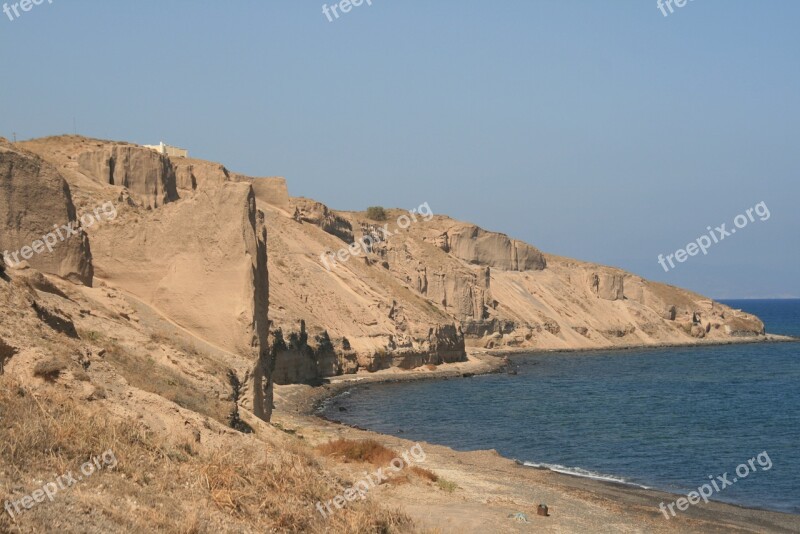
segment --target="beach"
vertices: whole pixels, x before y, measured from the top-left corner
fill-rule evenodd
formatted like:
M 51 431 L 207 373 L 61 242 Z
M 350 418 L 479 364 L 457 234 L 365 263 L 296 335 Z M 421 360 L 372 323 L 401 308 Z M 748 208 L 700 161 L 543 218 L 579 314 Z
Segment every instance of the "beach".
M 414 479 L 405 484 L 384 484 L 371 491 L 370 497 L 391 508 L 397 508 L 407 513 L 421 532 L 703 532 L 800 532 L 800 516 L 712 502 L 696 504 L 668 519 L 659 509 L 659 503 L 671 503 L 681 496 L 633 486 L 553 472 L 524 466 L 493 451 L 460 452 L 440 445 L 421 443 L 426 455 L 424 467 L 458 486 L 453 492 L 444 491 L 435 484 Z M 410 380 L 461 380 L 473 375 L 503 371 L 508 361 L 502 353 L 471 351 L 468 362 L 441 365 L 435 370 L 420 369 L 413 371 L 390 370 L 367 374 L 334 378 L 321 387 L 298 385 L 276 386 L 274 422 L 314 446 L 338 438 L 353 440 L 373 439 L 395 451 L 404 451 L 415 444 L 411 441 L 331 422 L 315 415 L 315 407 L 331 397 L 361 385 Z M 330 467 L 344 478 L 359 479 L 364 466 L 331 463 Z M 537 516 L 538 504 L 548 505 L 549 517 Z

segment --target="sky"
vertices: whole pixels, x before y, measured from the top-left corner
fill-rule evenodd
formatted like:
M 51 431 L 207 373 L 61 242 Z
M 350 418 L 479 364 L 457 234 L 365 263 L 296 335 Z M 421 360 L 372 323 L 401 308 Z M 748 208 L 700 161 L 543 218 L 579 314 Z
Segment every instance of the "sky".
M 427 201 L 433 210 L 530 243 L 546 252 L 624 268 L 647 278 L 691 289 L 716 298 L 800 297 L 800 209 L 800 135 L 800 1 L 693 0 L 664 17 L 654 0 L 510 0 L 499 2 L 464 0 L 372 0 L 328 20 L 321 0 L 157 1 L 46 0 L 16 17 L 0 13 L 0 136 L 22 139 L 68 133 L 147 144 L 164 142 L 189 149 L 192 156 L 224 163 L 230 170 L 253 176 L 286 176 L 291 195 L 311 197 L 335 209 L 360 210 L 372 205 L 411 209 Z M 763 202 L 771 216 L 762 222 L 761 216 L 709 248 L 666 270 L 657 262 L 725 222 L 729 232 L 737 215 Z

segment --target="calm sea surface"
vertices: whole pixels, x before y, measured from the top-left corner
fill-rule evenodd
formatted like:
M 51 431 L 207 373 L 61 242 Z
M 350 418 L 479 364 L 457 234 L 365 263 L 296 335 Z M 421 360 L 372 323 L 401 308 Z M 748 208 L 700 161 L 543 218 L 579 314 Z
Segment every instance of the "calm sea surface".
M 715 500 L 800 514 L 800 342 L 693 348 L 652 349 L 608 352 L 541 354 L 512 358 L 520 372 L 515 376 L 503 374 L 453 380 L 374 385 L 355 389 L 330 400 L 323 410 L 326 417 L 389 434 L 446 445 L 458 450 L 495 449 L 504 456 L 574 474 L 624 482 L 684 494 L 725 472 L 738 481 L 712 496 Z M 800 336 L 800 300 L 725 301 L 729 305 L 757 314 L 767 324 L 767 332 Z M 735 476 L 736 467 L 763 452 L 761 462 L 743 478 Z

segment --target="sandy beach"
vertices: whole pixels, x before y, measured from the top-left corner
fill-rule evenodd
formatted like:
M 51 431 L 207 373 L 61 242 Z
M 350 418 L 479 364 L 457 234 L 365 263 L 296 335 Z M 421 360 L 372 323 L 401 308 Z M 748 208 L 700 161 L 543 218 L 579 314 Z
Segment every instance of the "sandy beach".
M 659 503 L 671 503 L 680 496 L 631 486 L 574 476 L 523 466 L 492 451 L 459 452 L 443 446 L 422 442 L 426 457 L 423 467 L 458 486 L 453 492 L 444 491 L 435 484 L 414 479 L 404 484 L 384 484 L 370 491 L 370 497 L 391 508 L 399 508 L 412 517 L 418 530 L 425 532 L 635 532 L 800 532 L 800 516 L 712 502 L 696 505 L 668 520 L 659 510 Z M 320 402 L 345 390 L 365 384 L 422 379 L 466 379 L 463 375 L 502 372 L 508 361 L 503 354 L 472 351 L 468 362 L 442 365 L 435 370 L 420 369 L 413 371 L 386 370 L 382 372 L 334 378 L 321 387 L 298 385 L 276 387 L 274 421 L 288 432 L 295 433 L 313 446 L 338 438 L 356 440 L 373 439 L 397 452 L 409 449 L 415 442 L 327 421 L 314 415 L 314 409 Z M 363 466 L 330 462 L 330 467 L 345 479 L 357 480 L 363 476 Z M 549 517 L 537 516 L 538 504 L 549 506 Z

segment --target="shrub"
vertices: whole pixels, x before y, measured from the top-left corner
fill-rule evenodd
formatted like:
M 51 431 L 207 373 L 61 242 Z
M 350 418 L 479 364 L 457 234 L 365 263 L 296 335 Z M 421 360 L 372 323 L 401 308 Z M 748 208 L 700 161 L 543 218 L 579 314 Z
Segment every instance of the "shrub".
M 455 483 L 438 477 L 438 481 L 437 481 L 439 488 L 448 493 L 452 493 L 460 487 Z
M 333 456 L 341 458 L 345 461 L 353 461 L 370 463 L 378 466 L 382 466 L 388 464 L 397 456 L 393 451 L 373 440 L 365 440 L 361 441 L 341 439 L 338 439 L 319 446 L 318 449 L 321 453 L 327 456 Z
M 67 368 L 67 362 L 59 358 L 53 357 L 52 358 L 38 362 L 34 368 L 34 375 L 49 381 L 54 381 L 59 377 L 61 372 Z
M 416 475 L 421 478 L 426 479 L 432 482 L 438 482 L 439 478 L 436 474 L 429 470 L 417 466 L 413 466 L 408 469 Z
M 105 337 L 103 334 L 95 331 L 86 331 L 80 333 L 80 338 L 83 339 L 94 342 L 102 341 Z
M 387 218 L 387 214 L 384 208 L 379 206 L 372 206 L 367 208 L 366 213 L 367 218 L 377 221 L 385 221 Z

